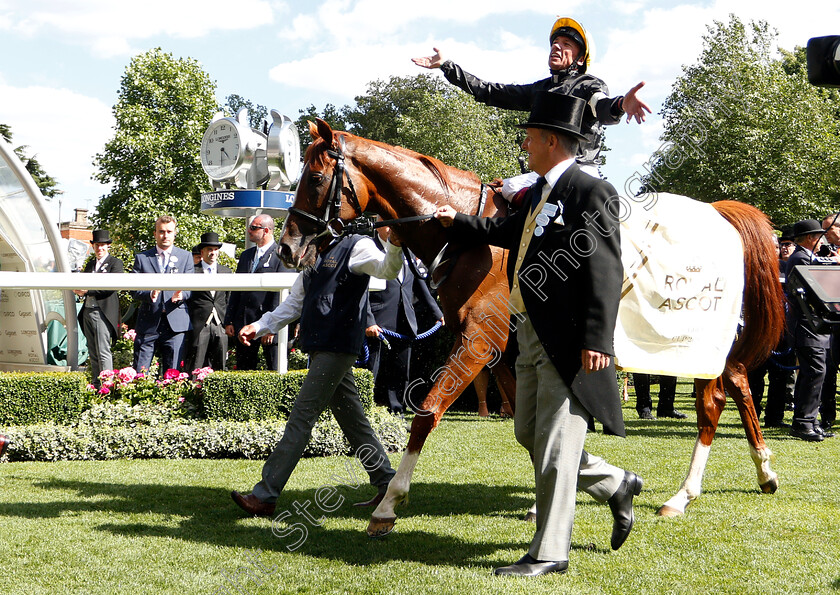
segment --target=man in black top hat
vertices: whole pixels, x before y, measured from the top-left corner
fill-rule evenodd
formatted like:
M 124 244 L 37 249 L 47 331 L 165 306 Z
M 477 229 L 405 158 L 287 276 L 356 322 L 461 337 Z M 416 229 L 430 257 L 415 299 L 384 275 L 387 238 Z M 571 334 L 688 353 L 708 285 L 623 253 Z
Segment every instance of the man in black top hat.
M 191 351 L 187 357 L 187 372 L 210 365 L 215 370 L 226 370 L 226 357 L 228 346 L 228 338 L 223 324 L 230 292 L 211 290 L 209 291 L 193 291 L 188 301 L 188 308 L 192 324 L 190 335 Z M 218 262 L 219 251 L 222 245 L 216 232 L 208 232 L 201 235 L 201 242 L 197 245 L 202 259 L 194 268 L 195 274 L 233 274 L 230 268 Z
M 435 216 L 464 245 L 487 243 L 509 249 L 507 272 L 511 289 L 510 306 L 516 314 L 519 355 L 516 362 L 517 396 L 515 415 L 515 437 L 531 454 L 535 469 L 537 510 L 536 532 L 527 554 L 515 564 L 496 569 L 495 574 L 530 576 L 567 571 L 577 487 L 610 506 L 614 518 L 611 547 L 618 550 L 627 538 L 634 523 L 633 497 L 641 492 L 642 480 L 637 475 L 614 466 L 583 450 L 588 423 L 593 417 L 602 422 L 605 432 L 625 436 L 624 426 L 614 364 L 613 337 L 623 276 L 615 189 L 608 182 L 583 173 L 575 162 L 585 101 L 566 95 L 543 92 L 536 94 L 523 147 L 529 154 L 529 166 L 541 176 L 518 212 L 509 217 L 483 218 L 456 213 L 452 206 L 439 207 Z
M 806 441 L 821 441 L 825 438 L 833 436 L 831 432 L 823 429 L 817 421 L 822 387 L 824 383 L 829 358 L 830 332 L 819 332 L 807 323 L 804 312 L 794 306 L 788 309 L 787 327 L 793 336 L 795 350 L 799 363 L 799 370 L 794 391 L 794 414 L 791 435 Z M 816 256 L 815 252 L 824 232 L 819 222 L 812 219 L 796 222 L 793 228 L 793 233 L 796 246 L 786 265 L 786 275 L 787 279 L 797 265 L 838 265 L 838 261 L 833 258 Z M 789 302 L 794 303 L 794 297 L 789 294 Z
M 111 290 L 74 290 L 74 293 L 84 299 L 84 304 L 79 314 L 79 324 L 88 346 L 90 369 L 94 386 L 98 388 L 100 384 L 99 375 L 101 371 L 114 369 L 111 347 L 116 340 L 120 322 L 120 310 L 118 292 Z M 83 270 L 84 273 L 125 273 L 124 265 L 121 260 L 109 254 L 111 242 L 109 230 L 100 229 L 93 231 L 91 243 L 94 251 L 94 258 L 88 261 Z

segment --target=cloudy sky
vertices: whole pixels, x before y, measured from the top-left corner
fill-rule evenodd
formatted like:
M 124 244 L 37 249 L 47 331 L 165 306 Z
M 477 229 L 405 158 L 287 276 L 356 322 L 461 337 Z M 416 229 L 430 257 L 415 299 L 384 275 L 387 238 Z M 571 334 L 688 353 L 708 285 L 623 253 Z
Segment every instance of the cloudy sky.
M 387 0 L 237 0 L 147 0 L 135 3 L 107 0 L 0 0 L 0 123 L 12 125 L 15 146 L 26 145 L 64 190 L 59 219 L 69 220 L 74 207 L 93 208 L 108 189 L 91 180 L 93 157 L 112 135 L 112 111 L 123 74 L 132 56 L 158 46 L 174 56 L 196 58 L 217 85 L 217 99 L 235 93 L 297 119 L 299 110 L 313 104 L 320 110 L 329 102 L 340 107 L 365 91 L 368 81 L 424 73 L 409 58 L 431 54 L 433 46 L 477 76 L 495 82 L 529 83 L 547 75 L 548 32 L 559 11 L 584 23 L 595 45 L 595 56 L 589 71 L 607 81 L 613 94 L 622 94 L 638 81 L 647 81 L 640 95 L 655 112 L 643 126 L 623 123 L 608 129 L 607 142 L 612 149 L 604 173 L 618 188 L 645 164 L 658 143 L 661 125 L 657 114 L 682 66 L 697 61 L 706 26 L 733 13 L 745 21 L 763 19 L 779 31 L 779 45 L 787 49 L 806 44 L 810 37 L 840 33 L 840 4 L 836 0 L 800 1 L 795 6 L 762 0 L 662 1 L 656 0 L 594 1 L 426 0 L 418 2 Z M 60 206 L 56 200 L 49 208 L 58 219 Z

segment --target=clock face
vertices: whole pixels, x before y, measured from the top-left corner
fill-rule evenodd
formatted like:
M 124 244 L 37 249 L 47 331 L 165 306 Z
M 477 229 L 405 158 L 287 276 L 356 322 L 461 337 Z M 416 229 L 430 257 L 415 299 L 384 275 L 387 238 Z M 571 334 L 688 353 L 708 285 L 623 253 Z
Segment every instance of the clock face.
M 226 179 L 234 176 L 244 161 L 244 152 L 243 141 L 237 125 L 232 119 L 223 118 L 212 123 L 205 132 L 201 144 L 201 161 L 203 169 L 211 179 L 216 180 Z

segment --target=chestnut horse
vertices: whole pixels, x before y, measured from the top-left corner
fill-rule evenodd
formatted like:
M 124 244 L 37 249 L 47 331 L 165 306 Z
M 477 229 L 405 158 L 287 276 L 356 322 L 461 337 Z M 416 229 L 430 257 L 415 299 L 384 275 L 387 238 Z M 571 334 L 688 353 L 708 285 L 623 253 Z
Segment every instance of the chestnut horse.
M 319 245 L 328 239 L 335 220 L 349 221 L 368 211 L 387 219 L 415 218 L 392 226 L 401 241 L 429 267 L 436 283 L 446 324 L 457 338 L 445 366 L 433 373 L 433 385 L 427 393 L 422 381 L 414 380 L 406 391 L 406 399 L 415 411 L 407 449 L 384 498 L 372 515 L 368 535 L 383 536 L 395 527 L 395 507 L 407 500 L 411 479 L 424 442 L 448 408 L 486 365 L 493 371 L 500 388 L 513 403 L 515 381 L 502 356 L 520 313 L 508 309 L 509 292 L 506 273 L 507 251 L 491 246 L 472 247 L 453 255 L 446 251 L 447 237 L 441 225 L 431 219 L 416 220 L 418 216 L 431 214 L 445 203 L 462 212 L 493 217 L 503 208 L 494 198 L 482 200 L 485 189 L 476 174 L 452 168 L 435 159 L 404 149 L 333 130 L 321 119 L 309 127 L 314 141 L 306 151 L 300 182 L 280 240 L 280 257 L 291 267 L 314 265 Z M 698 382 L 698 423 L 701 429 L 699 442 L 709 448 L 724 402 L 723 387 L 738 401 L 762 485 L 778 485 L 769 465 L 770 453 L 763 441 L 749 393 L 745 370 L 770 352 L 781 329 L 782 315 L 763 315 L 782 311 L 778 272 L 768 271 L 777 260 L 770 252 L 769 225 L 762 213 L 746 205 L 734 204 L 722 212 L 742 233 L 747 254 L 757 255 L 747 261 L 747 287 L 760 292 L 745 290 L 746 329 L 733 348 L 732 354 L 746 359 L 730 359 L 722 379 Z M 687 491 L 689 500 L 699 494 L 699 483 Z M 760 274 L 758 286 L 750 275 Z

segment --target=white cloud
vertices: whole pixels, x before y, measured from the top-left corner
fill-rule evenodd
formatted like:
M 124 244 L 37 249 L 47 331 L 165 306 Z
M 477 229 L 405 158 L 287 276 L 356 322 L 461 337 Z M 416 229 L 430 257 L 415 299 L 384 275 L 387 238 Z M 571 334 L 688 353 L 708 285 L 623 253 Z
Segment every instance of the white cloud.
M 156 36 L 166 36 L 176 38 L 195 38 L 205 36 L 214 31 L 245 30 L 273 23 L 275 10 L 267 0 L 237 0 L 235 7 L 225 0 L 147 0 L 136 4 L 106 0 L 88 0 L 70 3 L 63 0 L 32 0 L 6 13 L 0 21 L 7 23 L 7 29 L 25 37 L 56 35 L 92 48 L 99 55 L 109 56 L 118 53 L 131 53 L 131 40 L 146 40 Z
M 28 145 L 27 155 L 36 156 L 46 172 L 58 180 L 60 189 L 74 189 L 61 197 L 65 204 L 80 207 L 94 207 L 101 195 L 107 193 L 108 188 L 90 179 L 95 170 L 92 163 L 95 154 L 102 151 L 106 142 L 112 136 L 114 123 L 110 107 L 100 101 L 68 90 L 34 86 L 19 88 L 6 85 L 0 79 L 0 95 L 3 99 L 0 121 L 11 126 L 14 146 Z

